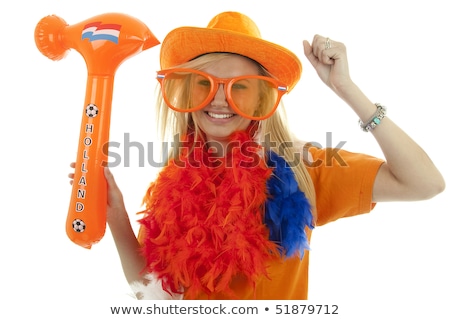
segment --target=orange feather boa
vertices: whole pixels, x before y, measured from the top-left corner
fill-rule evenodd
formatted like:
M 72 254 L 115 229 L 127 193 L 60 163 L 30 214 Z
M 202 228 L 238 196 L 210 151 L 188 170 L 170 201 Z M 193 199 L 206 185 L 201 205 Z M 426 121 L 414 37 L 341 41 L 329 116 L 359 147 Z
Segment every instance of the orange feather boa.
M 233 138 L 233 147 L 227 157 L 215 162 L 210 162 L 211 156 L 205 148 L 197 147 L 191 152 L 187 152 L 188 148 L 183 148 L 185 152 L 177 159 L 172 159 L 150 186 L 144 199 L 146 205 L 145 216 L 140 221 L 144 228 L 145 233 L 142 250 L 147 262 L 146 271 L 155 273 L 162 282 L 163 287 L 167 292 L 183 293 L 186 299 L 195 298 L 201 293 L 208 295 L 220 292 L 234 298 L 229 285 L 234 276 L 244 277 L 253 287 L 258 276 L 267 276 L 267 264 L 269 260 L 280 255 L 278 245 L 269 240 L 269 232 L 263 221 L 263 213 L 267 195 L 266 183 L 272 171 L 260 156 L 260 148 L 246 132 L 238 132 Z M 193 146 L 191 140 L 187 145 Z

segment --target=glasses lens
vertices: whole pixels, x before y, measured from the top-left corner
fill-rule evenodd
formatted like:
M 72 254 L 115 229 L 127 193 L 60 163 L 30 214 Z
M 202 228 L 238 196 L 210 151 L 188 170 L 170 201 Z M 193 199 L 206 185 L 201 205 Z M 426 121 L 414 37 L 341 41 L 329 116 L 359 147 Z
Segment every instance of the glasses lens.
M 234 104 L 245 116 L 253 118 L 263 118 L 269 115 L 276 107 L 279 93 L 278 86 L 270 80 L 266 79 L 249 76 L 244 78 L 239 78 L 230 82 L 230 90 L 231 98 Z
M 189 71 L 174 71 L 166 74 L 163 81 L 163 93 L 167 103 L 174 109 L 183 112 L 195 110 L 208 99 L 212 89 L 212 85 L 209 79 L 202 74 Z

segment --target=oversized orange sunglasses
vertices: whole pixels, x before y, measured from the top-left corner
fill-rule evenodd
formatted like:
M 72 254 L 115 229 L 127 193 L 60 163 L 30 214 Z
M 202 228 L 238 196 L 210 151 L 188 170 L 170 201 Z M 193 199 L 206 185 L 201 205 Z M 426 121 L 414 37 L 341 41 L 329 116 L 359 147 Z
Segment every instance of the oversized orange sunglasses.
M 163 96 L 165 103 L 172 109 L 179 112 L 192 112 L 197 111 L 207 106 L 214 98 L 218 90 L 220 85 L 223 85 L 226 99 L 228 103 L 236 113 L 243 117 L 254 120 L 261 120 L 266 119 L 274 113 L 282 97 L 287 91 L 287 86 L 274 78 L 258 75 L 247 75 L 225 79 L 216 77 L 205 72 L 199 70 L 183 68 L 175 68 L 173 69 L 162 70 L 157 72 L 157 79 L 160 83 Z

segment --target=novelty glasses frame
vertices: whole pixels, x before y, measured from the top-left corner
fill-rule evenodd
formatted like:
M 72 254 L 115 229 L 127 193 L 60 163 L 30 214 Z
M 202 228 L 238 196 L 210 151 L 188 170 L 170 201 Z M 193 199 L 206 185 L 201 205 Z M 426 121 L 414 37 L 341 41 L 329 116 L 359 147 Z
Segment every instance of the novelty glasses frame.
M 194 112 L 202 109 L 208 105 L 212 101 L 218 90 L 220 84 L 224 84 L 224 90 L 227 101 L 234 111 L 241 116 L 253 120 L 263 120 L 269 118 L 276 110 L 281 100 L 282 96 L 288 92 L 288 87 L 278 80 L 270 77 L 258 75 L 247 75 L 230 78 L 219 78 L 205 72 L 199 70 L 186 68 L 174 68 L 172 69 L 168 69 L 157 71 L 157 75 L 156 77 L 160 84 L 164 101 L 172 110 L 179 112 Z M 275 90 L 277 88 L 277 97 L 272 109 L 269 113 L 263 116 L 251 116 L 242 112 L 234 102 L 232 96 L 231 91 L 233 84 L 242 79 L 257 79 L 264 80 L 272 84 Z M 192 73 L 200 75 L 208 79 L 211 85 L 210 91 L 204 101 L 196 107 L 188 109 L 180 109 L 173 106 L 166 95 L 164 78 L 171 73 Z

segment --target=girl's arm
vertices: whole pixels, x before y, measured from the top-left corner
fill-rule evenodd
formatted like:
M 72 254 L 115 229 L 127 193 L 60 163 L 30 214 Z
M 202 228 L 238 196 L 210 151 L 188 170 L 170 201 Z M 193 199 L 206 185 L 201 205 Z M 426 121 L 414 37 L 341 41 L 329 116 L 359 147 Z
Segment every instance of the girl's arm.
M 375 181 L 373 191 L 373 202 L 388 201 L 407 201 L 429 199 L 446 189 L 444 179 L 424 150 L 387 116 L 371 131 L 377 141 L 386 159 L 386 163 L 381 166 Z M 304 53 L 317 72 L 322 81 L 352 108 L 363 122 L 369 121 L 378 108 L 365 95 L 350 78 L 346 50 L 344 44 L 316 35 L 311 43 L 304 41 Z

